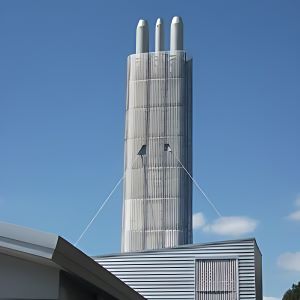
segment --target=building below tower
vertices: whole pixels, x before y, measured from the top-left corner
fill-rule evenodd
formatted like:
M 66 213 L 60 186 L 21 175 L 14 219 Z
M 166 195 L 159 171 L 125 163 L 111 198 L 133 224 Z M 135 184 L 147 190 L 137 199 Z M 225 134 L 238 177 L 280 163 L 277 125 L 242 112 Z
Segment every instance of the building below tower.
M 96 261 L 132 288 L 138 292 L 148 300 L 164 300 L 162 299 L 182 300 L 262 300 L 262 256 L 255 239 L 242 239 L 238 240 L 180 246 L 175 248 L 148 251 L 136 252 L 94 257 Z

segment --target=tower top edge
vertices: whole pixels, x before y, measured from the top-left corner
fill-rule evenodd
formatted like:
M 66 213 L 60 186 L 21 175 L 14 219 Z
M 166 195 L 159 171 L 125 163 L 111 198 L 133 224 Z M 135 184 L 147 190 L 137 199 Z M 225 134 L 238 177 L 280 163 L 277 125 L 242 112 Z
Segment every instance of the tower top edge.
M 182 53 L 182 54 L 186 54 L 188 52 L 185 50 L 167 50 L 163 51 L 152 51 L 140 53 L 134 53 L 127 55 L 130 56 L 140 56 L 147 55 L 151 54 L 149 55 L 155 55 L 153 54 L 157 55 L 164 54 L 174 55 Z
M 165 55 L 170 57 L 181 56 L 186 55 L 187 60 L 193 59 L 192 58 L 192 56 L 188 55 L 187 51 L 183 50 L 171 50 L 173 51 L 167 50 L 169 51 L 158 51 L 138 53 L 129 54 L 128 57 L 129 58 L 133 57 L 138 58 L 145 58 L 151 56 L 151 57 L 155 56 L 160 57 Z

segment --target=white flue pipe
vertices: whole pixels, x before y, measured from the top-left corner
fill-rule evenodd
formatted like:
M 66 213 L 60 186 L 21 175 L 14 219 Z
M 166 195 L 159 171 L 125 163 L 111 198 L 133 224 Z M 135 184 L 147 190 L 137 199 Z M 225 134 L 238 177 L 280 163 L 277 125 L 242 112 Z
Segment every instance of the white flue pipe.
M 170 51 L 183 50 L 183 23 L 181 17 L 176 16 L 174 17 L 173 17 L 171 25 L 170 38 Z
M 149 33 L 148 24 L 146 20 L 141 20 L 143 19 L 139 20 L 136 30 L 136 53 L 142 53 L 149 52 Z
M 164 51 L 164 30 L 163 19 L 159 18 L 158 18 L 156 23 L 155 32 L 155 52 Z

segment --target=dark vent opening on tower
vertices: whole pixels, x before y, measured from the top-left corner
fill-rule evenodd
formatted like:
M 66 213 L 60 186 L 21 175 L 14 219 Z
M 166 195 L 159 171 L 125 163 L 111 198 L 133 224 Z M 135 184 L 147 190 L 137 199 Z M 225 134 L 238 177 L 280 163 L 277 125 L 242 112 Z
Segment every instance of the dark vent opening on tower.
M 139 151 L 138 154 L 139 155 L 141 156 L 146 155 L 146 145 L 142 145 L 142 146 Z
M 164 151 L 171 152 L 172 150 L 169 144 L 164 144 Z

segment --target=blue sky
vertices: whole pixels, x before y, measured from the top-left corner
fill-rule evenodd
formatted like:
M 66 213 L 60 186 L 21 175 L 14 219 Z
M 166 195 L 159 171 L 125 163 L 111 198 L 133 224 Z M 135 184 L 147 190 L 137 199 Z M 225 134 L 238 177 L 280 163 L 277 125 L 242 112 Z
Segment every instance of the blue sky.
M 194 176 L 226 218 L 220 221 L 202 195 L 194 189 L 194 211 L 198 226 L 194 233 L 194 242 L 201 242 L 255 236 L 263 254 L 264 296 L 279 297 L 295 281 L 300 279 L 300 171 L 300 112 L 300 1 L 259 0 L 247 1 L 112 1 L 0 1 L 0 220 L 59 234 L 74 243 L 90 219 L 122 175 L 125 96 L 126 57 L 135 50 L 135 28 L 139 18 L 147 19 L 150 26 L 150 43 L 153 50 L 154 25 L 158 16 L 165 19 L 167 37 L 172 16 L 181 15 L 185 25 L 185 47 L 194 60 Z M 78 246 L 91 255 L 120 251 L 122 190 L 118 189 Z M 248 230 L 241 232 L 219 230 L 233 220 L 235 227 L 246 226 Z

